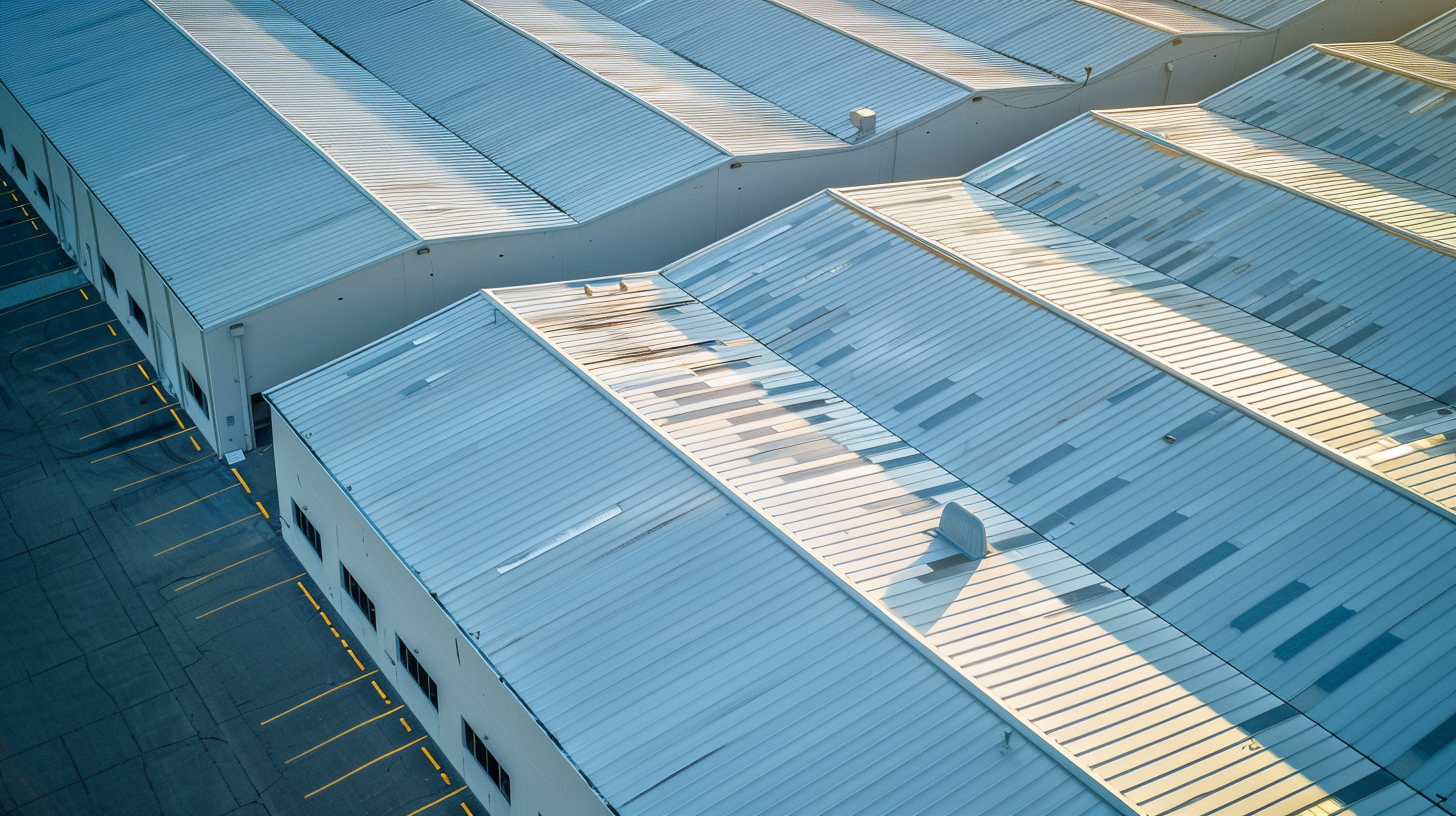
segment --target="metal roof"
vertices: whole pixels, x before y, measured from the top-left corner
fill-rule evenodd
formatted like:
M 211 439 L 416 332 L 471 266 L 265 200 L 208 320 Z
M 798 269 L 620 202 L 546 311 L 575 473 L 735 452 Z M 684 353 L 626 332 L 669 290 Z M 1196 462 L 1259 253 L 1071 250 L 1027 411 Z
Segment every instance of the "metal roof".
M 1398 39 L 1396 42 L 1405 47 L 1429 56 L 1446 60 L 1456 59 L 1456 15 L 1446 13 Z
M 1447 306 L 1456 295 L 1456 258 L 1344 211 L 1316 202 L 1255 177 L 1236 173 L 1087 116 L 1011 151 L 966 176 L 973 183 L 1148 266 L 1433 397 L 1449 401 L 1456 393 L 1456 317 Z
M 155 11 L 141 2 L 21 2 L 0 3 L 0 79 L 97 195 L 204 328 L 225 322 L 232 316 L 317 285 L 416 243 L 415 237 L 304 142 Z
M 586 297 L 581 285 L 551 284 L 492 293 L 729 484 L 801 539 L 813 553 L 848 576 L 857 590 L 880 601 L 934 644 L 944 660 L 981 684 L 1098 774 L 1104 784 L 1145 813 L 1288 813 L 1355 799 L 1345 790 L 1381 771 L 1304 716 L 1271 717 L 1284 703 L 976 491 L 922 452 L 659 275 L 626 277 L 627 290 Z M 952 266 L 889 232 L 812 214 L 794 213 L 792 231 L 747 250 L 749 264 L 783 258 L 758 280 L 789 291 L 863 283 L 887 270 L 915 280 L 946 273 Z M 765 300 L 761 285 L 733 302 L 751 327 L 798 360 L 835 354 L 834 341 L 817 340 L 858 318 L 853 313 L 808 307 L 792 295 Z M 976 563 L 937 531 L 941 509 L 952 500 L 972 509 L 987 526 L 992 552 Z M 914 410 L 928 426 L 969 408 L 974 399 L 958 394 L 932 397 Z M 1395 785 L 1354 812 L 1382 812 L 1395 805 L 1427 807 L 1410 789 Z M 728 292 L 751 276 L 737 268 L 693 279 Z M 783 257 L 796 250 L 834 257 L 834 270 L 812 283 L 817 262 Z M 706 255 L 692 271 L 721 267 L 732 251 Z M 1013 298 L 996 291 L 987 308 L 1006 307 Z M 893 398 L 904 404 L 916 397 L 903 391 Z M 1310 752 L 1322 756 L 1317 765 L 1303 762 Z
M 1100 77 L 1173 38 L 1172 32 L 1074 0 L 1030 0 L 1014 3 L 986 0 L 950 4 L 939 0 L 880 0 L 885 5 L 947 31 L 1053 73 L 1080 82 L 1085 78 L 1084 67 L 1092 67 L 1092 77 Z
M 279 4 L 348 56 L 500 166 L 578 221 L 602 215 L 721 164 L 729 155 L 684 126 L 610 84 L 565 61 L 551 51 L 462 0 L 361 0 L 344 4 L 329 0 L 279 0 Z
M 855 595 L 845 592 L 782 536 L 704 477 L 478 294 L 354 354 L 270 391 L 269 398 L 384 538 L 465 631 L 483 633 L 475 645 L 610 803 L 622 814 L 760 812 L 1066 813 L 1104 816 L 1118 812 L 1034 743 L 1016 735 L 1006 748 L 1006 714 L 984 703 Z M 559 539 L 563 530 L 580 531 L 549 551 L 532 546 Z
M 572 220 L 312 32 L 270 0 L 150 0 L 154 6 L 391 212 L 419 237 L 431 238 L 567 226 Z
M 995 199 L 956 181 L 852 190 L 853 207 L 822 196 L 665 271 L 670 280 L 956 477 L 1284 701 L 1382 765 L 1435 796 L 1456 783 L 1456 677 L 1448 669 L 1456 654 L 1444 611 L 1455 606 L 1456 524 L 1450 516 L 1325 455 L 1193 378 L 1021 285 L 1034 276 L 1085 294 L 1090 312 L 1099 286 L 1104 320 L 1119 312 L 1146 337 L 1179 330 L 1141 303 L 1117 295 L 1149 280 L 1098 265 L 1111 253 L 1058 228 L 1029 230 L 1006 205 L 970 206 Z M 1224 349 L 1192 346 L 1188 356 L 1205 355 L 1206 377 Z M 1340 372 L 1310 368 L 1306 372 L 1338 387 Z M 1238 355 L 1230 355 L 1229 374 L 1241 374 Z M 896 248 L 901 237 L 916 245 L 914 252 Z
M 1189 5 L 1219 16 L 1240 21 L 1260 28 L 1271 29 L 1279 27 L 1306 11 L 1318 5 L 1321 0 L 1182 0 Z
M 533 37 L 570 60 L 668 114 L 734 155 L 768 154 L 844 147 L 843 141 L 766 100 L 747 91 L 575 0 L 470 0 L 476 5 Z
M 849 139 L 858 132 L 848 117 L 851 111 L 868 107 L 877 113 L 877 129 L 887 132 L 911 123 L 969 96 L 965 89 L 913 65 L 764 0 L 715 0 L 709 4 L 696 0 L 582 0 L 592 7 L 740 86 L 776 104 L 840 138 Z
M 1064 79 L 903 14 L 872 0 L 771 0 L 813 20 L 901 58 L 973 90 L 1034 87 L 1066 83 Z
M 1316 49 L 1306 49 L 1214 95 L 1202 103 L 1205 108 L 1449 194 L 1456 194 L 1456 140 L 1452 140 L 1452 117 L 1456 115 L 1456 97 L 1445 89 L 1380 67 Z

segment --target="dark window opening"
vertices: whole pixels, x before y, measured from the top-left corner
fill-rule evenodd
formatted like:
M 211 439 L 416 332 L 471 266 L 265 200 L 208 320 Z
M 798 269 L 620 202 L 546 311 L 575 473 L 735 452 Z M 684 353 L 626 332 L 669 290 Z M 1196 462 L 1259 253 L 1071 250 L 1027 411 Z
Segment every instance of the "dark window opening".
M 6 142 L 4 133 L 3 128 L 0 128 L 0 149 L 4 149 L 6 146 Z
M 205 417 L 209 417 L 209 412 L 206 392 L 195 379 L 188 369 L 184 365 L 183 369 L 186 388 L 188 393 L 201 413 Z
M 128 293 L 128 299 L 130 303 L 130 310 L 132 316 L 144 334 L 148 334 L 148 323 L 146 313 L 132 296 Z
M 117 289 L 117 282 L 115 273 L 103 257 L 101 260 L 102 271 L 102 275 L 104 279 L 114 293 Z
M 295 500 L 292 504 L 294 523 L 298 530 L 307 540 L 318 557 L 322 558 L 322 544 L 320 532 L 310 521 Z
M 271 408 L 269 404 L 260 393 L 250 394 L 253 422 L 253 435 L 255 447 L 265 447 L 272 443 L 271 430 Z
M 377 628 L 376 609 L 375 605 L 347 568 L 340 564 L 342 585 L 354 602 L 364 614 L 372 628 Z
M 35 188 L 38 196 L 47 207 L 51 206 L 50 194 L 47 186 L 38 176 L 35 180 Z
M 23 156 L 19 153 L 18 149 L 12 149 L 12 153 L 15 161 L 15 165 L 19 175 L 22 177 L 27 177 L 27 166 Z
M 397 648 L 399 661 L 424 693 L 433 707 L 438 710 L 438 690 L 435 682 L 426 671 L 406 644 L 397 636 Z
M 511 799 L 510 776 L 500 765 L 497 759 L 486 746 L 485 739 L 478 736 L 469 723 L 462 720 L 464 731 L 465 746 L 500 791 L 508 805 Z

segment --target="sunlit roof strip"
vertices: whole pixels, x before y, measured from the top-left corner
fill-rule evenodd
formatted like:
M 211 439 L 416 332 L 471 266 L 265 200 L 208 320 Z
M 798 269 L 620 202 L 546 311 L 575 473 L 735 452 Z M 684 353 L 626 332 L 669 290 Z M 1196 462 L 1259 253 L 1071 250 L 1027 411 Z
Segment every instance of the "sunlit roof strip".
M 920 20 L 874 2 L 857 2 L 853 0 L 767 0 L 779 6 L 888 55 L 970 90 L 1010 89 L 1062 85 L 1070 80 L 935 27 Z
M 1312 44 L 1315 50 L 1424 83 L 1456 91 L 1456 65 L 1412 50 L 1396 43 L 1377 42 L 1373 43 Z
M 477 9 L 573 65 L 666 116 L 681 127 L 733 156 L 841 148 L 845 142 L 802 118 L 690 61 L 576 0 L 468 0 Z
M 575 221 L 325 42 L 273 3 L 181 3 L 176 0 L 147 0 L 157 12 L 404 228 L 420 239 L 571 226 Z
M 1456 198 L 1393 175 L 1288 138 L 1193 106 L 1164 107 L 1089 113 L 1099 122 L 1145 139 L 1156 145 L 1320 204 L 1442 254 L 1456 257 Z
M 1187 34 L 1233 32 L 1247 33 L 1261 30 L 1254 26 L 1222 16 L 1200 8 L 1172 0 L 1165 2 L 1158 0 L 1075 0 L 1084 5 L 1101 10 L 1170 34 Z M 1154 19 L 1151 13 L 1157 13 L 1170 18 L 1180 18 L 1189 24 L 1179 25 Z M 1138 7 L 1152 7 L 1147 14 L 1139 13 Z
M 595 374 L 577 363 L 568 352 L 534 326 L 504 299 L 486 290 L 485 295 L 497 309 L 591 387 L 722 493 L 743 511 L 789 546 L 890 629 L 899 633 L 929 662 L 994 711 L 998 712 L 1025 738 L 1030 740 L 1092 790 L 1099 792 L 1108 803 L 1128 816 L 1141 816 L 1145 811 L 1106 784 L 1077 757 L 982 685 L 949 663 L 929 640 L 899 618 L 883 603 L 861 592 L 847 575 L 815 554 L 811 548 L 739 490 L 719 477 L 708 465 L 662 430 L 659 426 L 619 395 Z
M 1255 421 L 1303 444 L 1345 467 L 1430 510 L 1445 519 L 1456 521 L 1456 508 L 1446 506 L 1412 487 L 1384 474 L 1327 442 L 1276 418 L 1245 399 L 1225 392 L 1127 338 L 1009 275 L 961 252 L 937 238 L 922 232 L 915 224 L 902 222 L 878 209 L 877 205 L 858 200 L 883 193 L 886 188 L 864 188 L 846 191 L 830 190 L 830 195 L 865 218 L 968 270 L 988 281 L 1023 299 L 1036 304 L 1072 323 L 1103 338 L 1158 369 L 1175 377 L 1216 400 L 1236 408 Z M 939 182 L 948 191 L 958 191 L 965 196 L 962 181 Z

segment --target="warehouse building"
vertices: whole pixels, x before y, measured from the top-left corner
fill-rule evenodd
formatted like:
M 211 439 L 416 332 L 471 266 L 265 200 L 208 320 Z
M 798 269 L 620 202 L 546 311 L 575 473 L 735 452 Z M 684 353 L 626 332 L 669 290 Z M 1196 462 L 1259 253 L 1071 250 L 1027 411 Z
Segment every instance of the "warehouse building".
M 716 3 L 549 0 L 277 0 L 25 0 L 0 6 L 0 124 L 7 164 L 33 192 L 39 209 L 217 450 L 248 449 L 265 412 L 260 391 L 433 311 L 478 288 L 656 268 L 826 186 L 886 182 L 959 173 L 1088 108 L 1191 101 L 1315 39 L 1390 36 L 1451 6 L 1449 0 L 1275 0 L 1271 2 L 1046 0 L 970 5 L 914 0 L 734 0 Z
M 508 772 L 512 813 L 816 812 L 1230 814 L 1436 814 L 1456 812 L 1456 642 L 1456 414 L 1452 408 L 1456 198 L 1449 189 L 1456 13 L 1393 43 L 1310 47 L 1197 105 L 1090 113 L 957 179 L 829 190 L 657 272 L 484 291 L 268 394 L 282 419 L 276 458 L 287 542 L 400 685 L 471 784 L 502 802 L 498 775 Z M 848 637 L 814 628 L 827 597 L 868 628 Z

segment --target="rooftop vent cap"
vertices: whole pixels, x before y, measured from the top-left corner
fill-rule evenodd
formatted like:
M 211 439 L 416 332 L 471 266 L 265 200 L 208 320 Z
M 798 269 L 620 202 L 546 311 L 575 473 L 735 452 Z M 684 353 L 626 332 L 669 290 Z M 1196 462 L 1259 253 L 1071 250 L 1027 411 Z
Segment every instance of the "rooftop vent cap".
M 849 116 L 851 124 L 856 128 L 860 139 L 868 138 L 874 134 L 876 127 L 876 114 L 872 109 L 862 108 L 851 111 Z
M 940 532 L 973 560 L 978 560 L 986 555 L 987 545 L 987 537 L 985 527 L 979 518 L 957 502 L 949 502 L 944 507 L 940 521 Z

